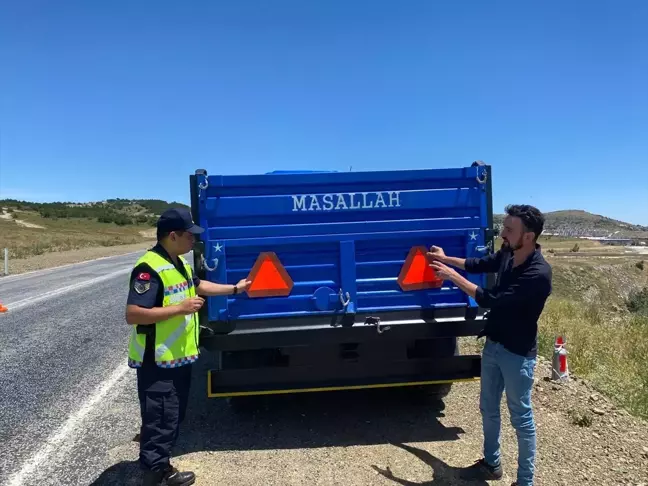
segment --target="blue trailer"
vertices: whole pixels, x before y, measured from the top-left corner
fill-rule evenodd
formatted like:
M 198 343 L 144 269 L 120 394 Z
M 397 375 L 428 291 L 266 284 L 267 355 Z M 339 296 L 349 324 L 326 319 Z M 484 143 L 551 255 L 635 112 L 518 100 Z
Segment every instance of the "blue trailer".
M 248 291 L 237 295 L 208 298 L 200 314 L 200 347 L 215 355 L 214 366 L 208 373 L 208 396 L 224 397 L 403 386 L 426 386 L 445 394 L 452 382 L 480 378 L 480 355 L 459 355 L 457 337 L 477 335 L 483 327 L 484 313 L 474 300 L 449 283 L 439 280 L 427 263 L 425 252 L 431 245 L 442 246 L 449 255 L 463 257 L 481 256 L 493 250 L 491 167 L 477 161 L 468 167 L 440 169 L 357 172 L 277 172 L 255 175 L 210 175 L 202 169 L 190 177 L 193 218 L 205 230 L 194 248 L 194 267 L 201 278 L 230 285 L 246 277 L 253 281 Z M 470 280 L 482 286 L 489 284 L 485 275 L 470 275 Z

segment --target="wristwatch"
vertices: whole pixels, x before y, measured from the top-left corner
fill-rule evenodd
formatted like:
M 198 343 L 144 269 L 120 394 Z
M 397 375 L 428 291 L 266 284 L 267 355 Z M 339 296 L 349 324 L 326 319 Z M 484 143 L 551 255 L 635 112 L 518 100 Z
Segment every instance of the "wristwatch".
M 236 285 L 234 285 L 233 288 L 233 294 L 231 295 L 236 295 L 238 293 L 238 289 Z

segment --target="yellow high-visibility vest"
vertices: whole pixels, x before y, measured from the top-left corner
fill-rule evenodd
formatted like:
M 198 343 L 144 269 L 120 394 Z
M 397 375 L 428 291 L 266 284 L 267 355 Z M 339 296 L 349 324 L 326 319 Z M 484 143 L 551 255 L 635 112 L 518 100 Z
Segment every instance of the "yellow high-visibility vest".
M 199 355 L 198 344 L 198 313 L 177 316 L 155 323 L 155 340 L 154 351 L 156 365 L 162 368 L 173 368 L 192 363 L 197 360 Z M 153 251 L 149 251 L 138 260 L 136 266 L 145 262 L 160 279 L 164 289 L 163 307 L 177 304 L 188 298 L 196 296 L 196 288 L 191 284 L 192 276 L 192 268 L 182 256 L 178 256 L 189 278 L 189 282 L 174 265 L 158 254 Z M 143 364 L 146 342 L 146 335 L 137 333 L 134 325 L 130 336 L 128 364 L 130 368 L 139 368 Z

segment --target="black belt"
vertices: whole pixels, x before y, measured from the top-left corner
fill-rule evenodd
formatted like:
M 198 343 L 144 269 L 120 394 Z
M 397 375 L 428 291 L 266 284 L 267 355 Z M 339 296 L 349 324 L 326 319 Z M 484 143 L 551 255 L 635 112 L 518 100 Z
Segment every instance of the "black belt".
M 137 324 L 136 329 L 137 334 L 154 335 L 155 333 L 155 325 L 138 325 Z

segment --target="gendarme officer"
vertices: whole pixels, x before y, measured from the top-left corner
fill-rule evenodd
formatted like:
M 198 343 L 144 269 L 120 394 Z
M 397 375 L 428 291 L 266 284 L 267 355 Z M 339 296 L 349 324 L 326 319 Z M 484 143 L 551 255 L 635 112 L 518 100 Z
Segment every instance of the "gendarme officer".
M 184 208 L 174 208 L 163 213 L 157 222 L 157 244 L 139 259 L 132 273 L 126 311 L 126 321 L 133 326 L 130 339 L 128 365 L 136 369 L 142 423 L 140 434 L 140 462 L 145 471 L 144 485 L 188 486 L 195 483 L 195 475 L 191 472 L 180 472 L 170 465 L 170 453 L 178 436 L 180 424 L 184 418 L 188 400 L 192 365 L 199 357 L 198 343 L 199 333 L 198 312 L 205 301 L 201 296 L 232 295 L 246 289 L 250 283 L 244 279 L 233 285 L 224 285 L 197 279 L 187 261 L 181 256 L 192 250 L 196 235 L 205 231 L 192 221 L 190 212 Z

